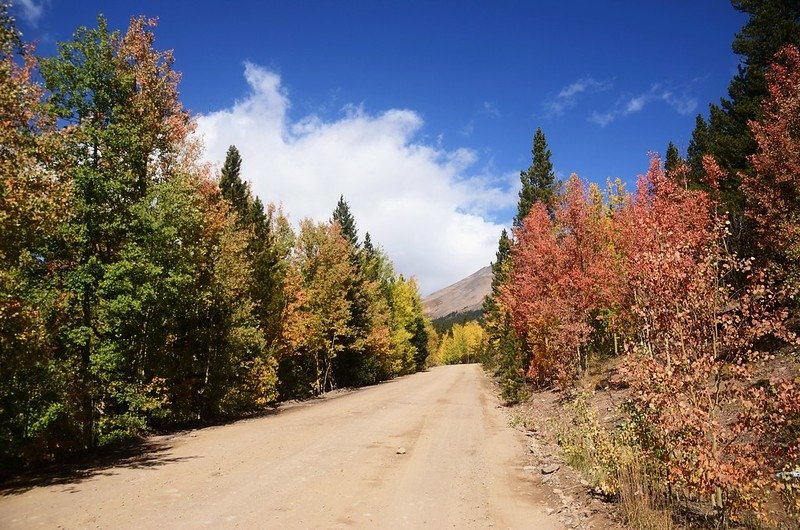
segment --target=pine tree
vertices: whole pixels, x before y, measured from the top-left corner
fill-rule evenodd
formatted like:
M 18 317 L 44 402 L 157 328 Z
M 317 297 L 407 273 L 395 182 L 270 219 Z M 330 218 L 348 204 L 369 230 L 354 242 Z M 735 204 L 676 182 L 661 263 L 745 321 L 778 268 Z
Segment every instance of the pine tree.
M 242 160 L 238 149 L 232 144 L 227 152 L 225 161 L 220 174 L 219 186 L 223 196 L 229 201 L 234 209 L 238 214 L 242 223 L 247 223 L 247 219 L 250 208 L 250 194 L 247 183 L 241 179 L 240 173 Z
M 375 253 L 375 249 L 372 243 L 370 234 L 366 231 L 363 245 L 363 249 L 368 258 L 372 258 Z
M 349 303 L 350 313 L 348 324 L 348 334 L 342 337 L 343 349 L 337 358 L 334 368 L 337 383 L 343 386 L 361 386 L 372 383 L 380 378 L 379 373 L 384 371 L 376 361 L 375 357 L 388 348 L 388 301 L 385 297 L 381 298 L 376 259 L 377 255 L 370 236 L 366 234 L 363 248 L 359 248 L 356 223 L 345 198 L 341 195 L 331 219 L 338 227 L 342 236 L 348 243 L 349 258 L 353 266 L 346 296 Z M 375 340 L 381 333 L 385 327 L 385 340 Z
M 492 265 L 493 277 L 491 295 L 485 299 L 483 306 L 487 333 L 487 356 L 499 369 L 504 381 L 504 393 L 509 401 L 519 398 L 523 387 L 526 359 L 522 352 L 517 350 L 519 342 L 508 338 L 516 333 L 511 326 L 507 309 L 500 303 L 500 294 L 508 279 L 508 274 L 511 264 L 510 258 L 513 242 L 505 230 L 501 234 L 495 261 Z M 558 191 L 561 187 L 561 182 L 556 179 L 551 160 L 551 155 L 543 131 L 539 127 L 534 135 L 532 151 L 532 163 L 528 170 L 520 172 L 522 187 L 519 193 L 518 210 L 513 222 L 515 229 L 521 228 L 525 218 L 535 204 L 540 203 L 544 205 L 551 218 L 554 216 Z
M 752 222 L 746 218 L 744 212 L 749 201 L 741 185 L 743 176 L 753 174 L 750 158 L 756 151 L 757 145 L 749 127 L 750 122 L 761 120 L 761 104 L 768 95 L 765 75 L 776 53 L 787 44 L 800 45 L 800 4 L 795 0 L 732 0 L 733 7 L 749 16 L 748 21 L 736 35 L 732 44 L 733 51 L 741 57 L 738 71 L 729 84 L 727 98 L 721 98 L 719 104 L 710 105 L 708 122 L 699 116 L 687 152 L 691 187 L 705 189 L 701 156 L 711 154 L 726 176 L 719 184 L 719 193 L 724 209 L 728 211 L 731 227 L 730 248 L 735 251 L 753 248 Z
M 485 318 L 488 318 L 497 306 L 496 302 L 499 298 L 500 290 L 507 280 L 508 274 L 508 263 L 510 256 L 512 246 L 512 242 L 504 228 L 498 242 L 498 248 L 495 261 L 491 264 L 492 274 L 491 293 L 485 298 L 483 306 Z
M 670 141 L 666 150 L 664 166 L 666 171 L 669 173 L 673 171 L 678 168 L 683 161 L 676 146 Z
M 708 125 L 702 115 L 697 114 L 695 127 L 687 149 L 687 162 L 689 166 L 693 182 L 696 186 L 702 180 L 704 172 L 702 162 L 702 156 L 708 152 L 708 135 L 709 137 Z
M 278 232 L 287 231 L 280 226 L 286 222 L 271 204 L 266 212 L 261 198 L 251 195 L 248 183 L 240 177 L 242 159 L 237 148 L 233 145 L 229 147 L 221 173 L 219 184 L 222 195 L 230 204 L 236 214 L 238 228 L 248 231 L 247 255 L 252 269 L 250 280 L 250 295 L 254 302 L 254 311 L 258 318 L 259 326 L 269 348 L 273 348 L 277 341 L 280 332 L 282 315 L 285 299 L 283 291 L 290 243 Z
M 333 213 L 333 220 L 340 225 L 342 234 L 350 243 L 354 248 L 358 248 L 359 246 L 357 231 L 355 220 L 351 212 L 348 204 L 342 194 Z
M 515 226 L 521 226 L 522 222 L 534 203 L 543 202 L 551 211 L 560 183 L 556 180 L 551 159 L 551 154 L 542 130 L 538 128 L 534 136 L 532 150 L 532 164 L 528 169 L 519 173 L 522 187 L 519 193 L 518 210 L 513 222 Z
M 722 195 L 729 208 L 736 212 L 742 212 L 745 199 L 739 188 L 739 174 L 752 172 L 748 157 L 755 153 L 757 145 L 749 129 L 749 123 L 761 119 L 761 103 L 768 95 L 765 75 L 776 53 L 786 45 L 800 46 L 800 4 L 795 0 L 732 0 L 733 8 L 750 16 L 747 22 L 736 35 L 732 44 L 733 51 L 741 57 L 738 71 L 729 84 L 728 98 L 722 98 L 718 105 L 710 105 L 707 143 L 702 153 L 712 155 L 725 173 L 732 177 L 723 182 Z M 690 154 L 690 165 L 696 170 L 699 158 Z M 694 136 L 703 137 L 702 125 L 699 121 Z
M 513 242 L 504 228 L 499 239 L 495 260 L 491 265 L 493 275 L 490 294 L 485 297 L 483 304 L 483 311 L 484 325 L 487 332 L 487 346 L 488 352 L 487 359 L 495 366 L 500 367 L 499 342 L 504 333 L 503 324 L 506 319 L 505 311 L 500 302 L 501 289 L 507 283 L 510 264 L 510 255 Z

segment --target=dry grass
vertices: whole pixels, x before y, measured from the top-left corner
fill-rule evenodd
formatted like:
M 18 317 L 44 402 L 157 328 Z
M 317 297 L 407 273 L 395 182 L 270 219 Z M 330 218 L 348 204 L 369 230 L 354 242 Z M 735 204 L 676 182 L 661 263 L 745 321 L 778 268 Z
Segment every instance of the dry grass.
M 676 528 L 673 517 L 673 508 L 667 496 L 656 480 L 650 477 L 641 463 L 641 456 L 636 454 L 636 449 L 625 443 L 613 432 L 609 430 L 598 419 L 589 393 L 580 393 L 568 408 L 571 414 L 568 422 L 561 422 L 557 437 L 566 461 L 583 474 L 596 492 L 617 499 L 620 511 L 626 522 L 626 527 L 638 530 L 672 530 Z
M 620 508 L 630 528 L 641 530 L 672 530 L 674 527 L 672 510 L 670 504 L 658 490 L 636 460 L 631 459 L 619 465 L 617 479 L 619 490 Z

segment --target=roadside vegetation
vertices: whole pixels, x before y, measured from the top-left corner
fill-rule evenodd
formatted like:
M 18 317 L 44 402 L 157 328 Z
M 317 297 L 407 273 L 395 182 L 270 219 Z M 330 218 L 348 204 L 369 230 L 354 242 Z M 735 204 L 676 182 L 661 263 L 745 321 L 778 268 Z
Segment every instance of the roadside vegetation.
M 367 385 L 426 368 L 428 353 L 436 350 L 436 334 L 423 312 L 415 279 L 396 274 L 387 255 L 365 234 L 361 239 L 347 201 L 341 198 L 328 222 L 302 221 L 295 230 L 280 209 L 253 196 L 241 170 L 242 159 L 233 145 L 220 172 L 202 163 L 192 117 L 181 104 L 172 53 L 155 47 L 155 21 L 139 17 L 123 32 L 111 30 L 101 16 L 95 28 L 78 28 L 72 41 L 61 43 L 55 57 L 37 58 L 32 45 L 22 42 L 6 3 L 0 2 L 0 469 L 4 470 L 126 440 L 153 429 L 216 420 L 261 410 L 278 400 L 315 396 L 339 387 Z
M 596 494 L 618 500 L 631 528 L 671 528 L 676 525 L 796 528 L 800 523 L 800 363 L 796 331 L 800 282 L 800 78 L 800 5 L 784 0 L 734 1 L 750 18 L 732 45 L 742 58 L 739 72 L 730 83 L 729 98 L 710 106 L 709 119 L 699 116 L 685 160 L 671 143 L 663 159 L 656 154 L 632 191 L 619 180 L 593 185 L 574 174 L 562 184 L 556 180 L 542 130 L 534 135 L 532 167 L 523 172 L 518 213 L 511 234 L 503 232 L 495 262 L 492 294 L 484 304 L 489 365 L 499 374 L 507 402 L 521 401 L 529 387 L 562 390 L 569 421 L 560 422 L 559 437 L 565 459 L 583 471 Z

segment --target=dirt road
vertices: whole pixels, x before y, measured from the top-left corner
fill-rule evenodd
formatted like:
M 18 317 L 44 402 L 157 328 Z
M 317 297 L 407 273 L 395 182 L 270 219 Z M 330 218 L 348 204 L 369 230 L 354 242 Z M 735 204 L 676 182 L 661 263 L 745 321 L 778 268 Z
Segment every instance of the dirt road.
M 533 480 L 522 468 L 525 448 L 521 434 L 511 429 L 479 365 L 464 365 L 439 368 L 329 399 L 313 401 L 282 410 L 275 414 L 232 424 L 150 439 L 145 452 L 70 476 L 49 478 L 41 484 L 0 489 L 0 528 L 156 528 L 238 527 L 243 528 L 560 528 L 555 518 L 546 516 Z

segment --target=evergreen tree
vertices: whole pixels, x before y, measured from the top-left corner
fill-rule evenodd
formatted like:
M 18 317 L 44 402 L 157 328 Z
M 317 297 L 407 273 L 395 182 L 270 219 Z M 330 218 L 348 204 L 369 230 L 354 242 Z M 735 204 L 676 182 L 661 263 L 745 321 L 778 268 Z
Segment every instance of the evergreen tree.
M 506 403 L 512 404 L 521 401 L 526 395 L 525 383 L 525 364 L 527 360 L 521 353 L 520 343 L 511 321 L 511 314 L 506 311 L 503 316 L 503 320 L 498 328 L 499 334 L 495 345 L 502 385 L 502 396 Z
M 370 234 L 366 231 L 363 245 L 363 249 L 365 254 L 367 258 L 373 258 L 375 254 L 375 249 L 372 243 Z
M 727 98 L 721 98 L 719 104 L 710 105 L 708 122 L 698 116 L 687 152 L 690 186 L 705 189 L 702 156 L 711 154 L 726 176 L 719 184 L 719 194 L 724 207 L 729 213 L 731 232 L 728 245 L 735 252 L 754 248 L 752 223 L 744 214 L 749 199 L 741 187 L 742 177 L 753 173 L 749 158 L 756 152 L 757 145 L 749 127 L 750 123 L 762 119 L 761 104 L 768 95 L 765 75 L 776 53 L 787 44 L 800 45 L 800 4 L 795 0 L 731 0 L 734 8 L 748 15 L 748 21 L 736 35 L 732 44 L 733 51 L 741 57 L 738 71 L 729 84 Z
M 492 338 L 498 336 L 495 332 L 495 327 L 500 321 L 501 312 L 498 303 L 501 288 L 507 281 L 510 255 L 512 246 L 512 242 L 508 235 L 507 231 L 504 229 L 501 233 L 498 244 L 498 248 L 495 261 L 491 265 L 492 273 L 491 292 L 486 297 L 483 302 L 484 321 L 488 331 L 490 340 L 490 348 Z
M 501 290 L 508 280 L 507 275 L 510 268 L 510 256 L 513 242 L 504 229 L 499 240 L 496 261 L 492 264 L 493 278 L 491 295 L 485 299 L 483 307 L 487 333 L 487 356 L 499 369 L 504 381 L 504 394 L 519 397 L 523 385 L 526 366 L 525 354 L 517 350 L 519 342 L 508 340 L 515 332 L 511 326 L 508 313 L 499 300 Z M 550 153 L 543 131 L 539 127 L 534 135 L 532 151 L 532 164 L 527 170 L 520 173 L 522 188 L 519 193 L 518 210 L 513 222 L 515 228 L 521 227 L 524 220 L 535 203 L 543 203 L 549 215 L 554 217 L 556 198 L 562 183 L 555 178 Z
M 277 346 L 277 342 L 281 327 L 281 320 L 285 301 L 283 291 L 289 252 L 292 238 L 285 220 L 272 206 L 266 211 L 260 198 L 251 195 L 248 183 L 240 177 L 242 159 L 237 148 L 233 145 L 228 148 L 225 162 L 221 171 L 219 184 L 222 195 L 230 204 L 237 216 L 237 227 L 248 231 L 247 253 L 252 271 L 250 279 L 250 295 L 254 303 L 254 311 L 258 319 L 260 330 L 264 335 L 268 350 L 274 350 Z
M 347 243 L 348 257 L 353 266 L 346 293 L 349 306 L 348 333 L 341 338 L 343 349 L 338 356 L 334 368 L 334 375 L 337 383 L 343 386 L 359 386 L 363 385 L 364 372 L 367 361 L 364 347 L 366 338 L 370 331 L 369 307 L 370 299 L 367 292 L 366 280 L 358 246 L 358 240 L 355 220 L 344 198 L 341 194 L 332 215 L 332 221 L 337 226 L 341 235 Z
M 359 246 L 357 231 L 355 220 L 351 212 L 348 204 L 342 194 L 333 213 L 333 220 L 340 225 L 342 234 L 350 243 L 356 250 Z
M 224 163 L 220 175 L 219 186 L 223 196 L 229 201 L 234 209 L 238 214 L 242 223 L 247 223 L 251 204 L 250 198 L 250 194 L 247 183 L 241 179 L 240 173 L 242 160 L 238 149 L 232 144 L 228 149 Z
M 695 185 L 701 181 L 703 173 L 702 158 L 704 154 L 708 152 L 708 135 L 709 137 L 708 125 L 702 115 L 698 114 L 696 118 L 696 125 L 687 149 L 687 160 L 693 181 Z
M 539 202 L 546 204 L 550 212 L 561 183 L 556 180 L 551 159 L 551 154 L 542 130 L 538 128 L 533 138 L 532 155 L 532 164 L 528 169 L 519 173 L 522 187 L 519 193 L 518 210 L 513 222 L 515 226 L 521 226 L 522 222 L 534 203 Z
M 673 171 L 678 168 L 683 161 L 676 146 L 670 141 L 666 150 L 665 159 L 664 163 L 665 171 L 669 173 Z
M 728 98 L 722 98 L 718 105 L 711 105 L 708 126 L 707 144 L 702 152 L 713 155 L 719 165 L 730 178 L 723 182 L 722 194 L 729 208 L 735 212 L 742 212 L 745 198 L 740 190 L 740 172 L 751 173 L 748 157 L 756 152 L 756 143 L 749 129 L 749 123 L 761 119 L 761 104 L 768 94 L 765 75 L 776 53 L 787 44 L 800 45 L 800 4 L 795 0 L 732 0 L 733 7 L 749 16 L 748 21 L 736 35 L 732 44 L 733 51 L 741 57 L 738 71 L 729 84 Z M 693 153 L 688 156 L 693 170 L 697 170 L 699 158 Z M 702 130 L 700 120 L 693 136 L 700 140 L 704 134 Z
M 496 369 L 501 378 L 503 387 L 503 398 L 510 403 L 516 402 L 522 397 L 524 390 L 524 383 L 525 357 L 519 349 L 519 342 L 516 338 L 516 333 L 512 325 L 509 312 L 500 302 L 500 295 L 502 289 L 509 279 L 509 271 L 511 267 L 511 253 L 513 242 L 504 229 L 499 240 L 495 262 L 491 264 L 493 275 L 490 294 L 486 298 L 483 305 L 486 334 L 486 357 Z

